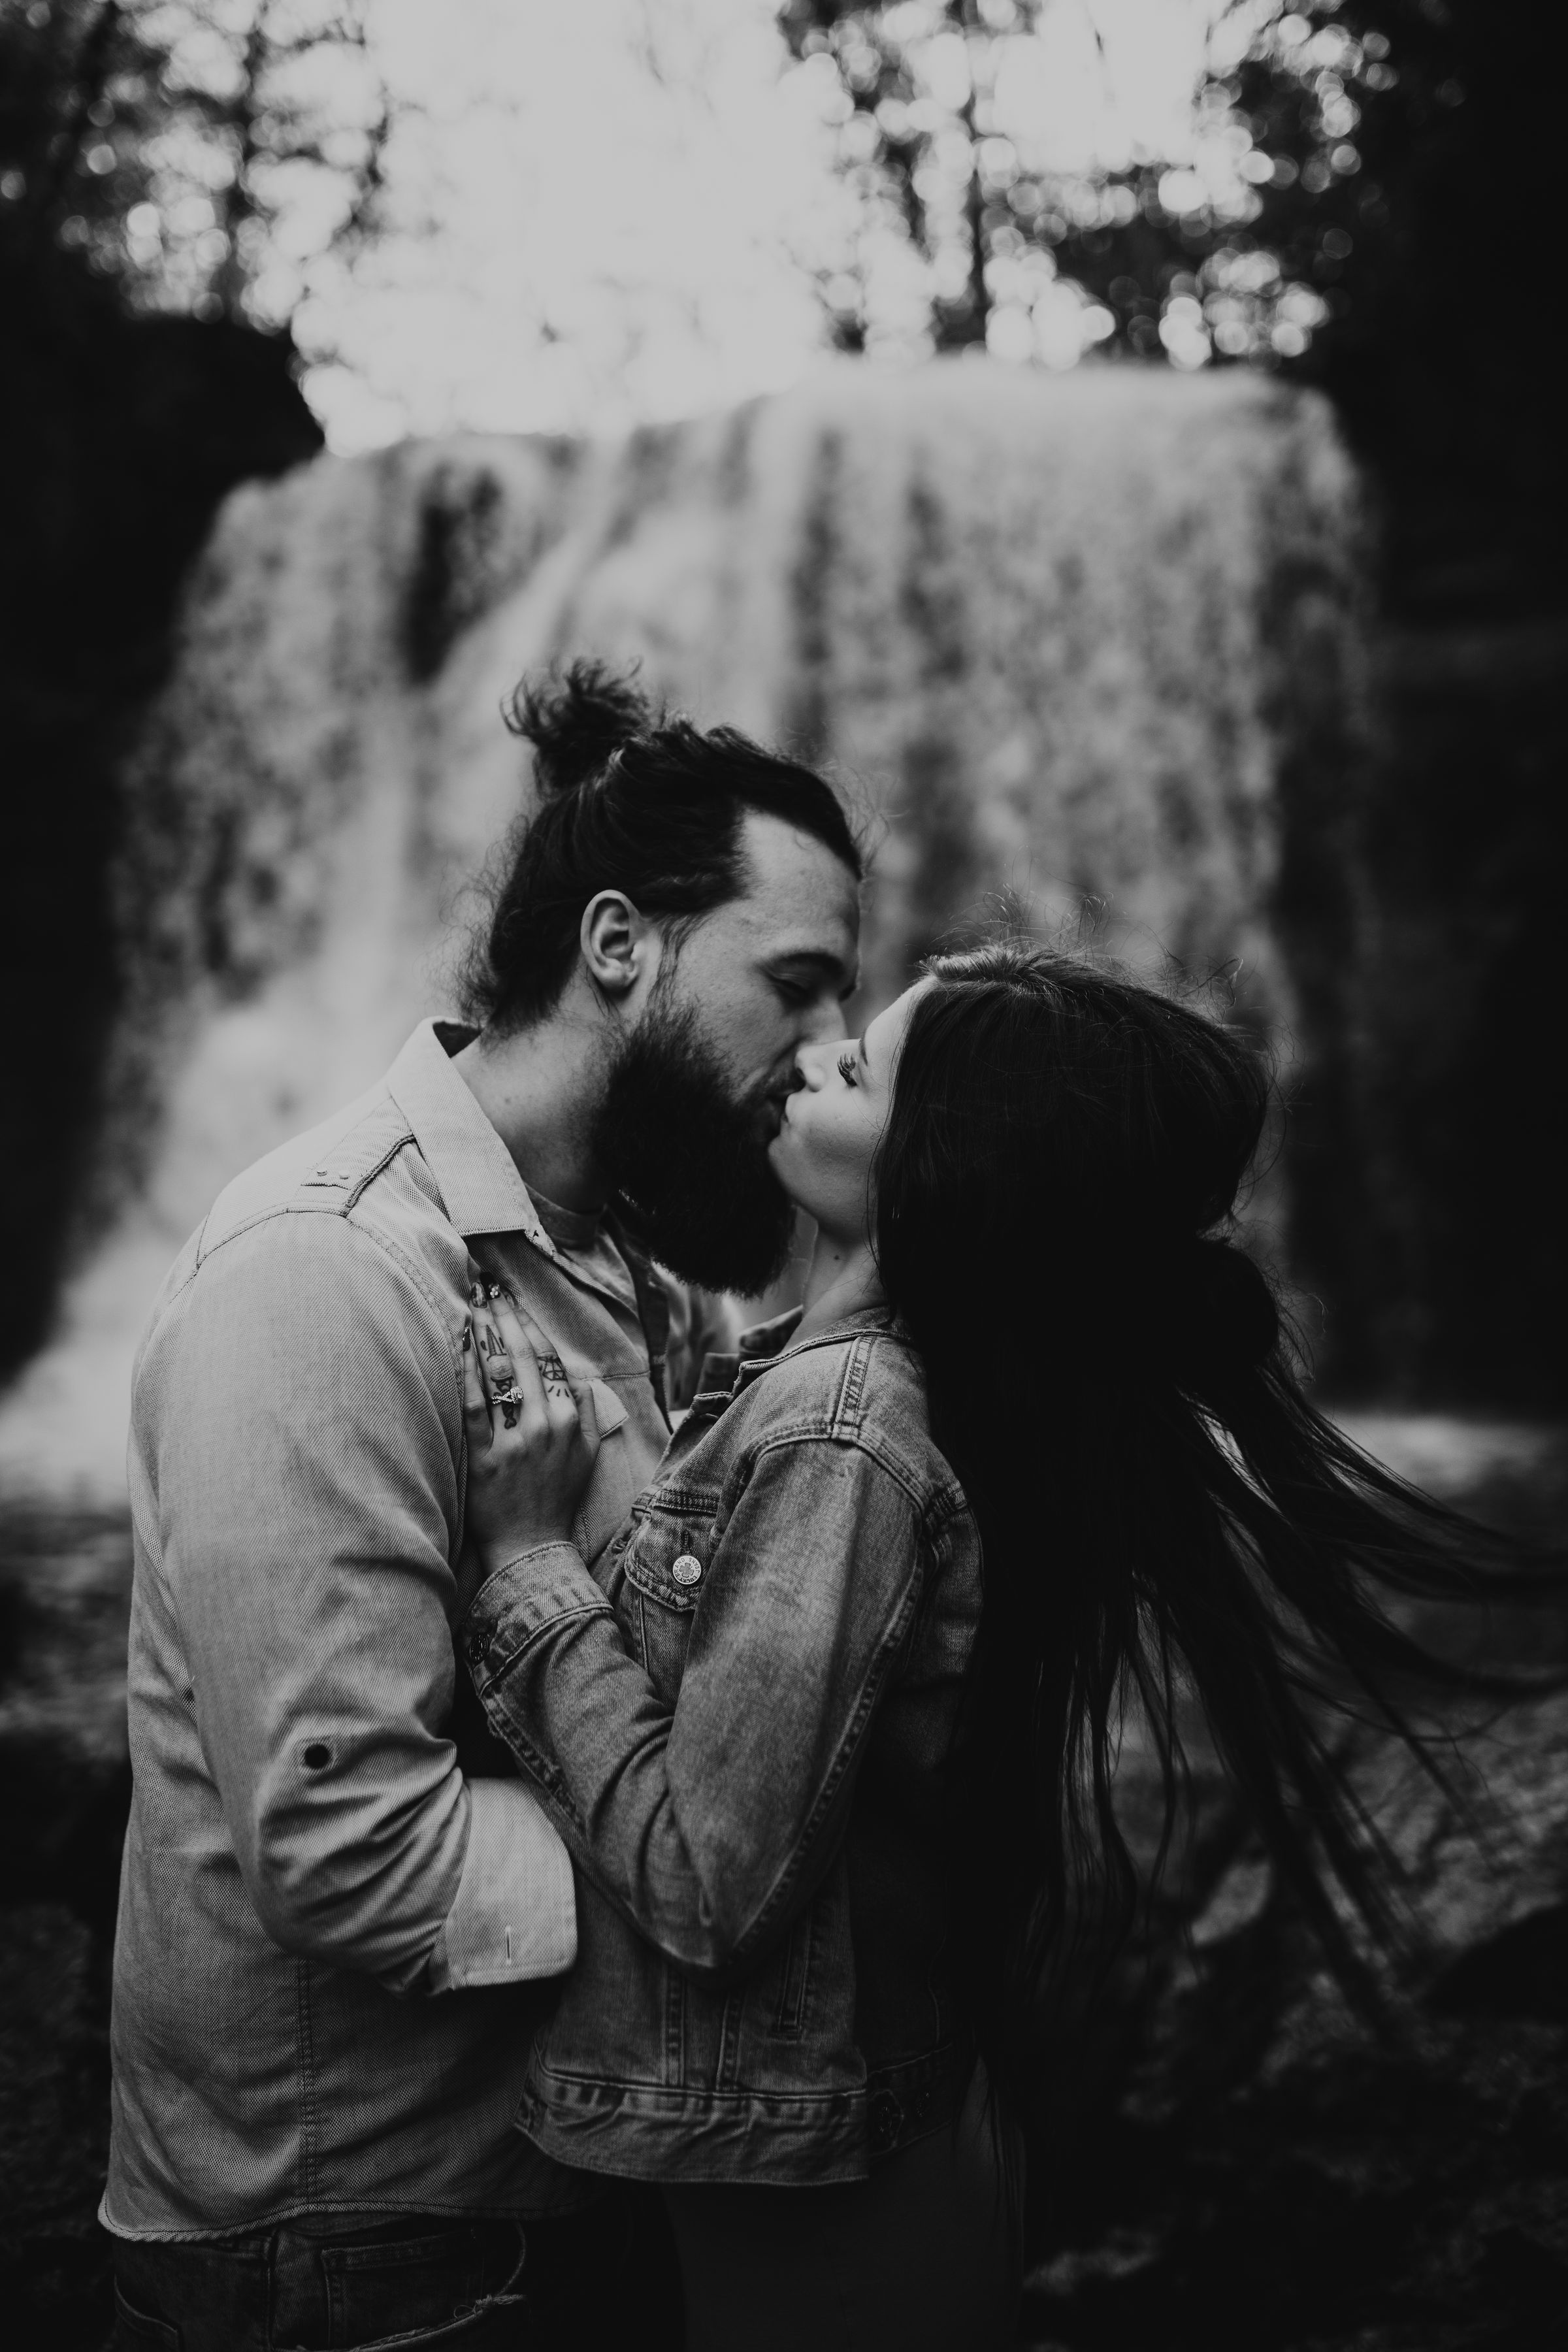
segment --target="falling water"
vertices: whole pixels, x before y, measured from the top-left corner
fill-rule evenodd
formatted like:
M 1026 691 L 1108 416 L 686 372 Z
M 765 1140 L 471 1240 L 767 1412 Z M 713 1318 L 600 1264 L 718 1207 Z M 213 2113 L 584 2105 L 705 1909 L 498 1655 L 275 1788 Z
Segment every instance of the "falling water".
M 731 415 L 641 432 L 613 449 L 559 440 L 468 438 L 316 464 L 229 499 L 188 591 L 176 667 L 129 766 L 130 841 L 120 882 L 129 983 L 100 1158 L 100 1230 L 63 1300 L 58 1334 L 0 1412 L 0 1487 L 104 1497 L 118 1490 L 132 1349 L 163 1267 L 230 1172 L 368 1084 L 422 1013 L 437 1008 L 466 886 L 524 801 L 527 768 L 497 709 L 521 672 L 575 651 L 642 656 L 647 679 L 709 722 L 725 719 L 829 764 L 868 809 L 879 843 L 865 951 L 868 992 L 889 995 L 913 959 L 1003 884 L 1026 891 L 1044 920 L 1100 903 L 1130 953 L 1211 970 L 1239 959 L 1244 998 L 1259 1019 L 1287 1019 L 1289 993 L 1270 921 L 1283 793 L 1354 732 L 1359 652 L 1354 479 L 1323 404 L 1234 371 L 1210 378 L 1109 365 L 1058 379 L 956 361 L 902 374 L 851 365 Z

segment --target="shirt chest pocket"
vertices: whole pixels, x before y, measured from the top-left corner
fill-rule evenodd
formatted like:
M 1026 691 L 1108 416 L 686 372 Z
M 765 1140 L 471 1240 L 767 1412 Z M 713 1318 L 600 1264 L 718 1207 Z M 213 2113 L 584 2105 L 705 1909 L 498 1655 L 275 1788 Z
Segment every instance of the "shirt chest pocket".
M 668 1497 L 656 1493 L 639 1506 L 620 1561 L 622 1578 L 618 1606 L 624 1631 L 660 1697 L 672 1704 L 679 1690 L 696 1610 L 700 1601 L 716 1543 L 717 1498 L 685 1493 Z
M 598 1440 L 594 1467 L 574 1525 L 574 1542 L 585 1561 L 593 1567 L 612 1537 L 624 1525 L 637 1494 L 637 1482 L 632 1464 L 633 1448 L 626 1426 L 629 1417 L 626 1406 L 609 1384 L 595 1379 L 589 1386 Z

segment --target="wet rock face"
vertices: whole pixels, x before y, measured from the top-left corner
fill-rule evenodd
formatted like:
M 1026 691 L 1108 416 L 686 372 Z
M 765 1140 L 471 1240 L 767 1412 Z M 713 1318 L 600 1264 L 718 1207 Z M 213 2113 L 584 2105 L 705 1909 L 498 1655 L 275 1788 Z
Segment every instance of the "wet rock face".
M 131 1786 L 125 1736 L 126 1638 L 130 1592 L 130 1531 L 123 1514 L 0 1507 L 0 2294 L 15 2340 L 60 2352 L 100 2352 L 112 2323 L 105 2253 L 93 2218 L 107 2161 L 109 2126 L 109 1980 L 120 1859 Z
M 1494 1711 L 1439 1755 L 1453 1786 L 1446 1794 L 1389 1739 L 1358 1732 L 1348 1748 L 1352 1781 L 1401 1865 L 1413 1924 L 1413 1954 L 1385 1976 L 1386 2021 L 1380 2031 L 1355 2017 L 1253 1843 L 1234 1792 L 1198 1748 L 1192 1835 L 1182 1866 L 1089 2028 L 1062 2039 L 1055 2105 L 1036 2137 L 1030 2202 L 1035 2249 L 1022 2342 L 1097 2352 L 1457 2352 L 1481 2346 L 1529 2352 L 1568 2338 L 1568 1698 L 1559 1695 Z M 1489 1482 L 1494 1515 L 1540 1528 L 1568 1502 L 1568 1457 L 1559 1450 L 1531 1482 Z M 1534 1664 L 1568 1657 L 1568 1625 L 1512 1618 L 1491 1628 L 1495 1649 Z M 1120 1793 L 1134 1822 L 1155 1802 L 1134 1761 Z M 1452 1620 L 1426 1630 L 1475 1654 L 1477 1626 Z

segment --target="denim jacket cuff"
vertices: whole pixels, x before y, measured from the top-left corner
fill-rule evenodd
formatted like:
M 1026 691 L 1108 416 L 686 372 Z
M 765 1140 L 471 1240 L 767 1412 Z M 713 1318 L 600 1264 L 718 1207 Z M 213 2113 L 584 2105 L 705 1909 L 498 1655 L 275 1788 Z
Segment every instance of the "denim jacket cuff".
M 574 1546 L 563 1539 L 532 1548 L 490 1574 L 469 1606 L 464 1621 L 463 1649 L 481 1696 L 486 1683 L 533 1639 L 563 1618 L 591 1613 L 613 1614 L 609 1601 Z

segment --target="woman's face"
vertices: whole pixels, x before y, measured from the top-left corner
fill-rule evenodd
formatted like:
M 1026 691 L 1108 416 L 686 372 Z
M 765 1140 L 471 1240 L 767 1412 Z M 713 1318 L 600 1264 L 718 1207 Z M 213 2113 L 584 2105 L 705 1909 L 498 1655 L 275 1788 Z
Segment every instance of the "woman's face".
M 921 982 L 882 1011 L 858 1039 L 809 1045 L 797 1051 L 798 1089 L 787 1097 L 779 1131 L 769 1149 L 769 1160 L 784 1191 L 833 1239 L 850 1244 L 868 1238 L 873 1212 L 870 1169 L 890 1108 L 896 1061 L 913 1004 L 929 982 Z

